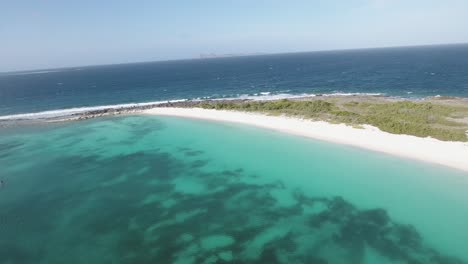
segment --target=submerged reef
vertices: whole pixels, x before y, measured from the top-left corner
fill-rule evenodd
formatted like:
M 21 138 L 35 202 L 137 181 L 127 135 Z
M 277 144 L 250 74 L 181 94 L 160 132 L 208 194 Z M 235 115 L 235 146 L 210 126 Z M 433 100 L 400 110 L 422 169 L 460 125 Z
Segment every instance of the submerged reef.
M 59 263 L 68 260 L 69 256 L 54 256 L 73 247 L 83 248 L 109 254 L 115 263 L 315 263 L 349 263 L 354 264 L 367 263 L 366 254 L 371 250 L 390 263 L 427 264 L 460 264 L 465 262 L 445 255 L 427 246 L 423 238 L 413 226 L 394 222 L 384 209 L 361 210 L 341 197 L 315 197 L 297 190 L 288 190 L 281 181 L 262 184 L 249 183 L 245 180 L 256 176 L 246 174 L 241 168 L 208 173 L 197 170 L 207 164 L 196 159 L 191 163 L 182 162 L 166 153 L 154 152 L 115 156 L 107 159 L 101 159 L 95 156 L 65 157 L 49 165 L 53 168 L 65 163 L 72 166 L 73 173 L 82 174 L 92 168 L 102 174 L 99 186 L 85 186 L 79 191 L 68 190 L 68 197 L 54 197 L 53 191 L 47 198 L 38 196 L 19 202 L 6 210 L 9 215 L 18 215 L 23 221 L 20 227 L 1 231 L 4 237 L 11 238 L 0 243 L 2 263 L 32 263 L 34 258 L 36 263 Z M 275 191 L 290 193 L 295 201 L 286 207 L 273 195 Z M 129 164 L 138 165 L 142 168 L 141 173 L 132 177 L 121 178 Z M 177 182 L 183 176 L 200 185 L 197 189 L 179 187 Z M 65 233 L 42 245 L 38 240 L 48 237 L 57 228 Z M 203 153 L 195 150 L 180 150 L 186 156 L 196 158 Z M 93 202 L 82 208 L 78 205 L 86 200 L 85 196 L 92 196 Z M 76 215 L 73 219 L 68 218 L 67 214 Z M 49 168 L 48 173 L 59 173 Z M 24 212 L 34 219 L 29 221 Z M 24 239 L 31 242 L 24 245 Z
M 145 150 L 125 153 L 121 151 L 96 151 L 92 145 L 58 136 L 55 143 L 58 149 L 64 148 L 63 154 L 32 165 L 26 169 L 18 167 L 15 175 L 1 191 L 0 195 L 30 186 L 28 193 L 3 204 L 0 213 L 0 263 L 18 264 L 101 263 L 143 264 L 148 263 L 269 263 L 356 264 L 376 263 L 439 264 L 462 264 L 467 262 L 433 248 L 415 226 L 393 220 L 390 213 L 383 208 L 360 208 L 344 197 L 323 197 L 294 188 L 289 188 L 286 182 L 257 175 L 244 168 L 216 166 L 203 150 L 182 147 L 163 150 L 150 146 Z M 15 141 L 2 140 L 3 154 L 25 146 Z M 30 183 L 19 187 L 19 182 L 27 177 Z M 120 144 L 135 144 L 131 139 Z

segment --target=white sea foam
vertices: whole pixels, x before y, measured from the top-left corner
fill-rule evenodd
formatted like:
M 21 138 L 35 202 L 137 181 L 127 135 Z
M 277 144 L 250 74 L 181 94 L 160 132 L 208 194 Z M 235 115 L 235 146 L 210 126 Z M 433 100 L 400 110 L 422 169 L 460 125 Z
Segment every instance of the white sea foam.
M 170 102 L 177 102 L 186 101 L 189 99 L 181 99 L 177 100 L 172 100 L 138 103 L 134 103 L 110 105 L 71 108 L 65 109 L 51 110 L 39 112 L 0 116 L 0 121 L 5 120 L 30 120 L 39 119 L 68 116 L 79 113 L 83 113 L 89 111 L 135 107 L 160 104 Z M 217 95 L 200 97 L 191 99 L 195 101 L 210 100 L 218 101 L 219 100 L 233 100 L 242 99 L 258 101 L 265 101 L 287 99 L 291 99 L 307 97 L 314 97 L 318 95 L 314 94 L 305 93 L 297 94 L 286 93 L 290 91 L 288 90 L 281 93 L 267 92 L 263 92 L 251 94 L 241 94 L 230 96 L 221 97 Z M 321 94 L 321 96 L 377 96 L 384 95 L 381 93 L 348 93 L 336 92 L 329 94 Z
M 250 94 L 241 94 L 220 96 L 218 95 L 199 97 L 192 99 L 196 101 L 205 100 L 215 100 L 213 101 L 222 100 L 232 100 L 245 99 L 257 101 L 277 100 L 286 99 L 290 99 L 307 97 L 326 96 L 330 97 L 335 96 L 385 96 L 385 93 L 349 93 L 337 92 L 326 94 L 328 93 L 313 94 L 309 93 L 305 93 L 295 94 L 290 93 L 289 94 L 290 90 L 283 90 L 285 91 L 280 91 L 276 93 L 274 92 L 262 92 Z
M 381 96 L 385 94 L 381 93 L 352 93 L 334 92 L 335 93 L 326 94 L 322 94 L 322 96 Z
M 2 74 L 5 76 L 23 75 L 27 75 L 42 74 L 51 73 L 67 71 L 65 70 L 41 70 L 39 71 L 20 72 L 14 72 Z
M 229 96 L 225 96 L 221 97 L 217 96 L 212 96 L 198 97 L 194 99 L 195 101 L 208 100 L 218 101 L 223 100 L 237 100 L 241 99 L 259 101 L 277 100 L 284 99 L 289 99 L 307 97 L 313 97 L 317 95 L 313 94 L 308 94 L 304 93 L 300 94 L 294 94 L 282 93 L 272 94 L 272 92 L 259 92 L 261 93 L 245 94 L 240 94 Z
M 317 95 L 313 94 L 305 94 L 307 93 L 299 94 L 293 94 L 281 93 L 277 94 L 265 93 L 259 93 L 261 94 L 256 96 L 246 95 L 242 95 L 237 98 L 242 99 L 248 99 L 258 101 L 278 100 L 285 99 L 290 99 L 306 97 L 313 97 Z
M 0 116 L 0 121 L 11 120 L 30 120 L 39 119 L 68 116 L 79 113 L 84 113 L 84 112 L 100 110 L 126 108 L 161 104 L 171 102 L 176 103 L 174 102 L 179 102 L 186 101 L 186 99 L 182 99 L 178 100 L 174 100 L 160 101 L 140 103 L 133 103 L 112 105 L 108 105 L 87 107 L 80 107 L 64 109 L 52 110 L 32 113 L 16 114 L 12 115 Z
M 221 99 L 219 100 L 239 99 L 262 100 L 273 100 L 290 99 L 308 97 L 313 97 L 318 96 L 318 94 L 303 93 L 299 94 L 281 93 L 274 94 L 270 92 L 262 92 L 260 93 L 256 93 L 252 95 L 246 94 L 240 94 L 235 97 L 221 98 L 215 98 L 214 100 Z M 333 92 L 335 93 L 323 94 L 319 94 L 322 96 L 330 97 L 335 96 L 382 96 L 386 94 L 380 93 L 351 93 Z

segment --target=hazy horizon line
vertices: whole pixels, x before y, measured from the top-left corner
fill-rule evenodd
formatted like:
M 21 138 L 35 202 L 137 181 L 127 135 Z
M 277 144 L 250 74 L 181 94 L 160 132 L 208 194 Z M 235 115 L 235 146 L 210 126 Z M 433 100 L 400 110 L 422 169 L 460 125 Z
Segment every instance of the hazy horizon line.
M 426 47 L 437 46 L 468 45 L 468 42 L 457 42 L 455 43 L 427 44 L 409 45 L 381 46 L 374 47 L 354 48 L 325 49 L 311 50 L 306 51 L 276 52 L 272 53 L 264 52 L 234 53 L 226 53 L 218 54 L 220 57 L 208 57 L 204 58 L 196 57 L 192 57 L 173 59 L 158 60 L 140 61 L 116 63 L 112 63 L 92 64 L 59 67 L 49 68 L 36 68 L 21 70 L 6 71 L 0 72 L 0 75 L 16 73 L 26 73 L 38 71 L 52 71 L 68 69 L 80 70 L 76 68 L 98 67 L 107 66 L 150 63 L 163 62 L 183 61 L 192 60 L 210 60 L 227 58 L 242 57 L 269 56 L 273 55 L 290 54 L 310 53 L 344 51 L 348 51 L 371 50 L 376 49 L 409 48 Z M 214 53 L 207 52 L 203 53 L 199 53 L 199 57 L 202 54 L 216 54 L 218 53 Z

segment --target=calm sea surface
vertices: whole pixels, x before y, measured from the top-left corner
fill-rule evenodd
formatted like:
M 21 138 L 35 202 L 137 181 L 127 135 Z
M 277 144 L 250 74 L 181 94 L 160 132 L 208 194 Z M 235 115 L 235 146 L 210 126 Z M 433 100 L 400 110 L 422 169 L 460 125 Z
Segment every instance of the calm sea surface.
M 0 188 L 0 263 L 43 264 L 84 263 L 88 264 L 117 263 L 277 263 L 383 264 L 390 263 L 451 264 L 468 263 L 468 231 L 466 224 L 468 217 L 468 175 L 462 172 L 344 146 L 295 137 L 246 126 L 164 117 L 129 116 L 97 119 L 89 121 L 0 129 L 0 178 L 3 182 Z

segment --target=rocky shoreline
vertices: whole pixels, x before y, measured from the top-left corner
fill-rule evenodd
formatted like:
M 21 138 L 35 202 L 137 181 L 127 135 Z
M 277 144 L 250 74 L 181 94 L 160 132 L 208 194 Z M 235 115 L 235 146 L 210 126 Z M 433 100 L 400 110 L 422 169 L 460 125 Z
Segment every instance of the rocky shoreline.
M 53 117 L 14 119 L 8 119 L 0 120 L 0 128 L 2 128 L 25 124 L 30 124 L 58 122 L 79 121 L 102 117 L 120 115 L 137 114 L 143 111 L 155 108 L 164 108 L 171 107 L 190 108 L 199 106 L 202 103 L 240 103 L 260 100 L 246 99 L 208 99 L 206 100 L 189 100 L 173 102 L 157 103 L 153 104 L 137 105 L 126 107 L 113 108 L 111 107 L 103 109 L 81 112 L 63 116 Z M 313 97 L 309 96 L 286 99 L 293 101 L 316 100 L 338 100 L 346 102 L 355 101 L 363 102 L 364 101 L 381 102 L 382 103 L 408 100 L 413 101 L 413 99 L 402 98 L 379 95 L 364 95 L 342 96 L 343 95 L 332 96 L 318 95 Z M 429 97 L 416 100 L 432 101 L 444 104 L 459 104 L 468 105 L 468 98 L 447 97 Z M 277 101 L 282 99 L 277 99 L 275 100 L 264 100 L 267 101 Z
M 45 122 L 49 123 L 62 122 L 75 121 L 79 121 L 102 117 L 120 115 L 137 114 L 142 112 L 142 111 L 160 107 L 176 107 L 187 108 L 192 107 L 200 103 L 206 101 L 204 100 L 188 100 L 186 101 L 159 103 L 135 106 L 114 108 L 111 107 L 103 109 L 81 112 L 63 116 L 53 117 L 47 117 L 31 119 L 26 118 L 20 119 L 8 119 L 0 120 L 0 128 L 4 128 L 19 125 L 23 125 L 43 123 Z M 236 99 L 232 100 L 216 100 L 216 102 L 234 102 L 241 103 L 239 102 L 251 101 L 248 99 Z M 205 100 L 208 102 L 215 100 Z

